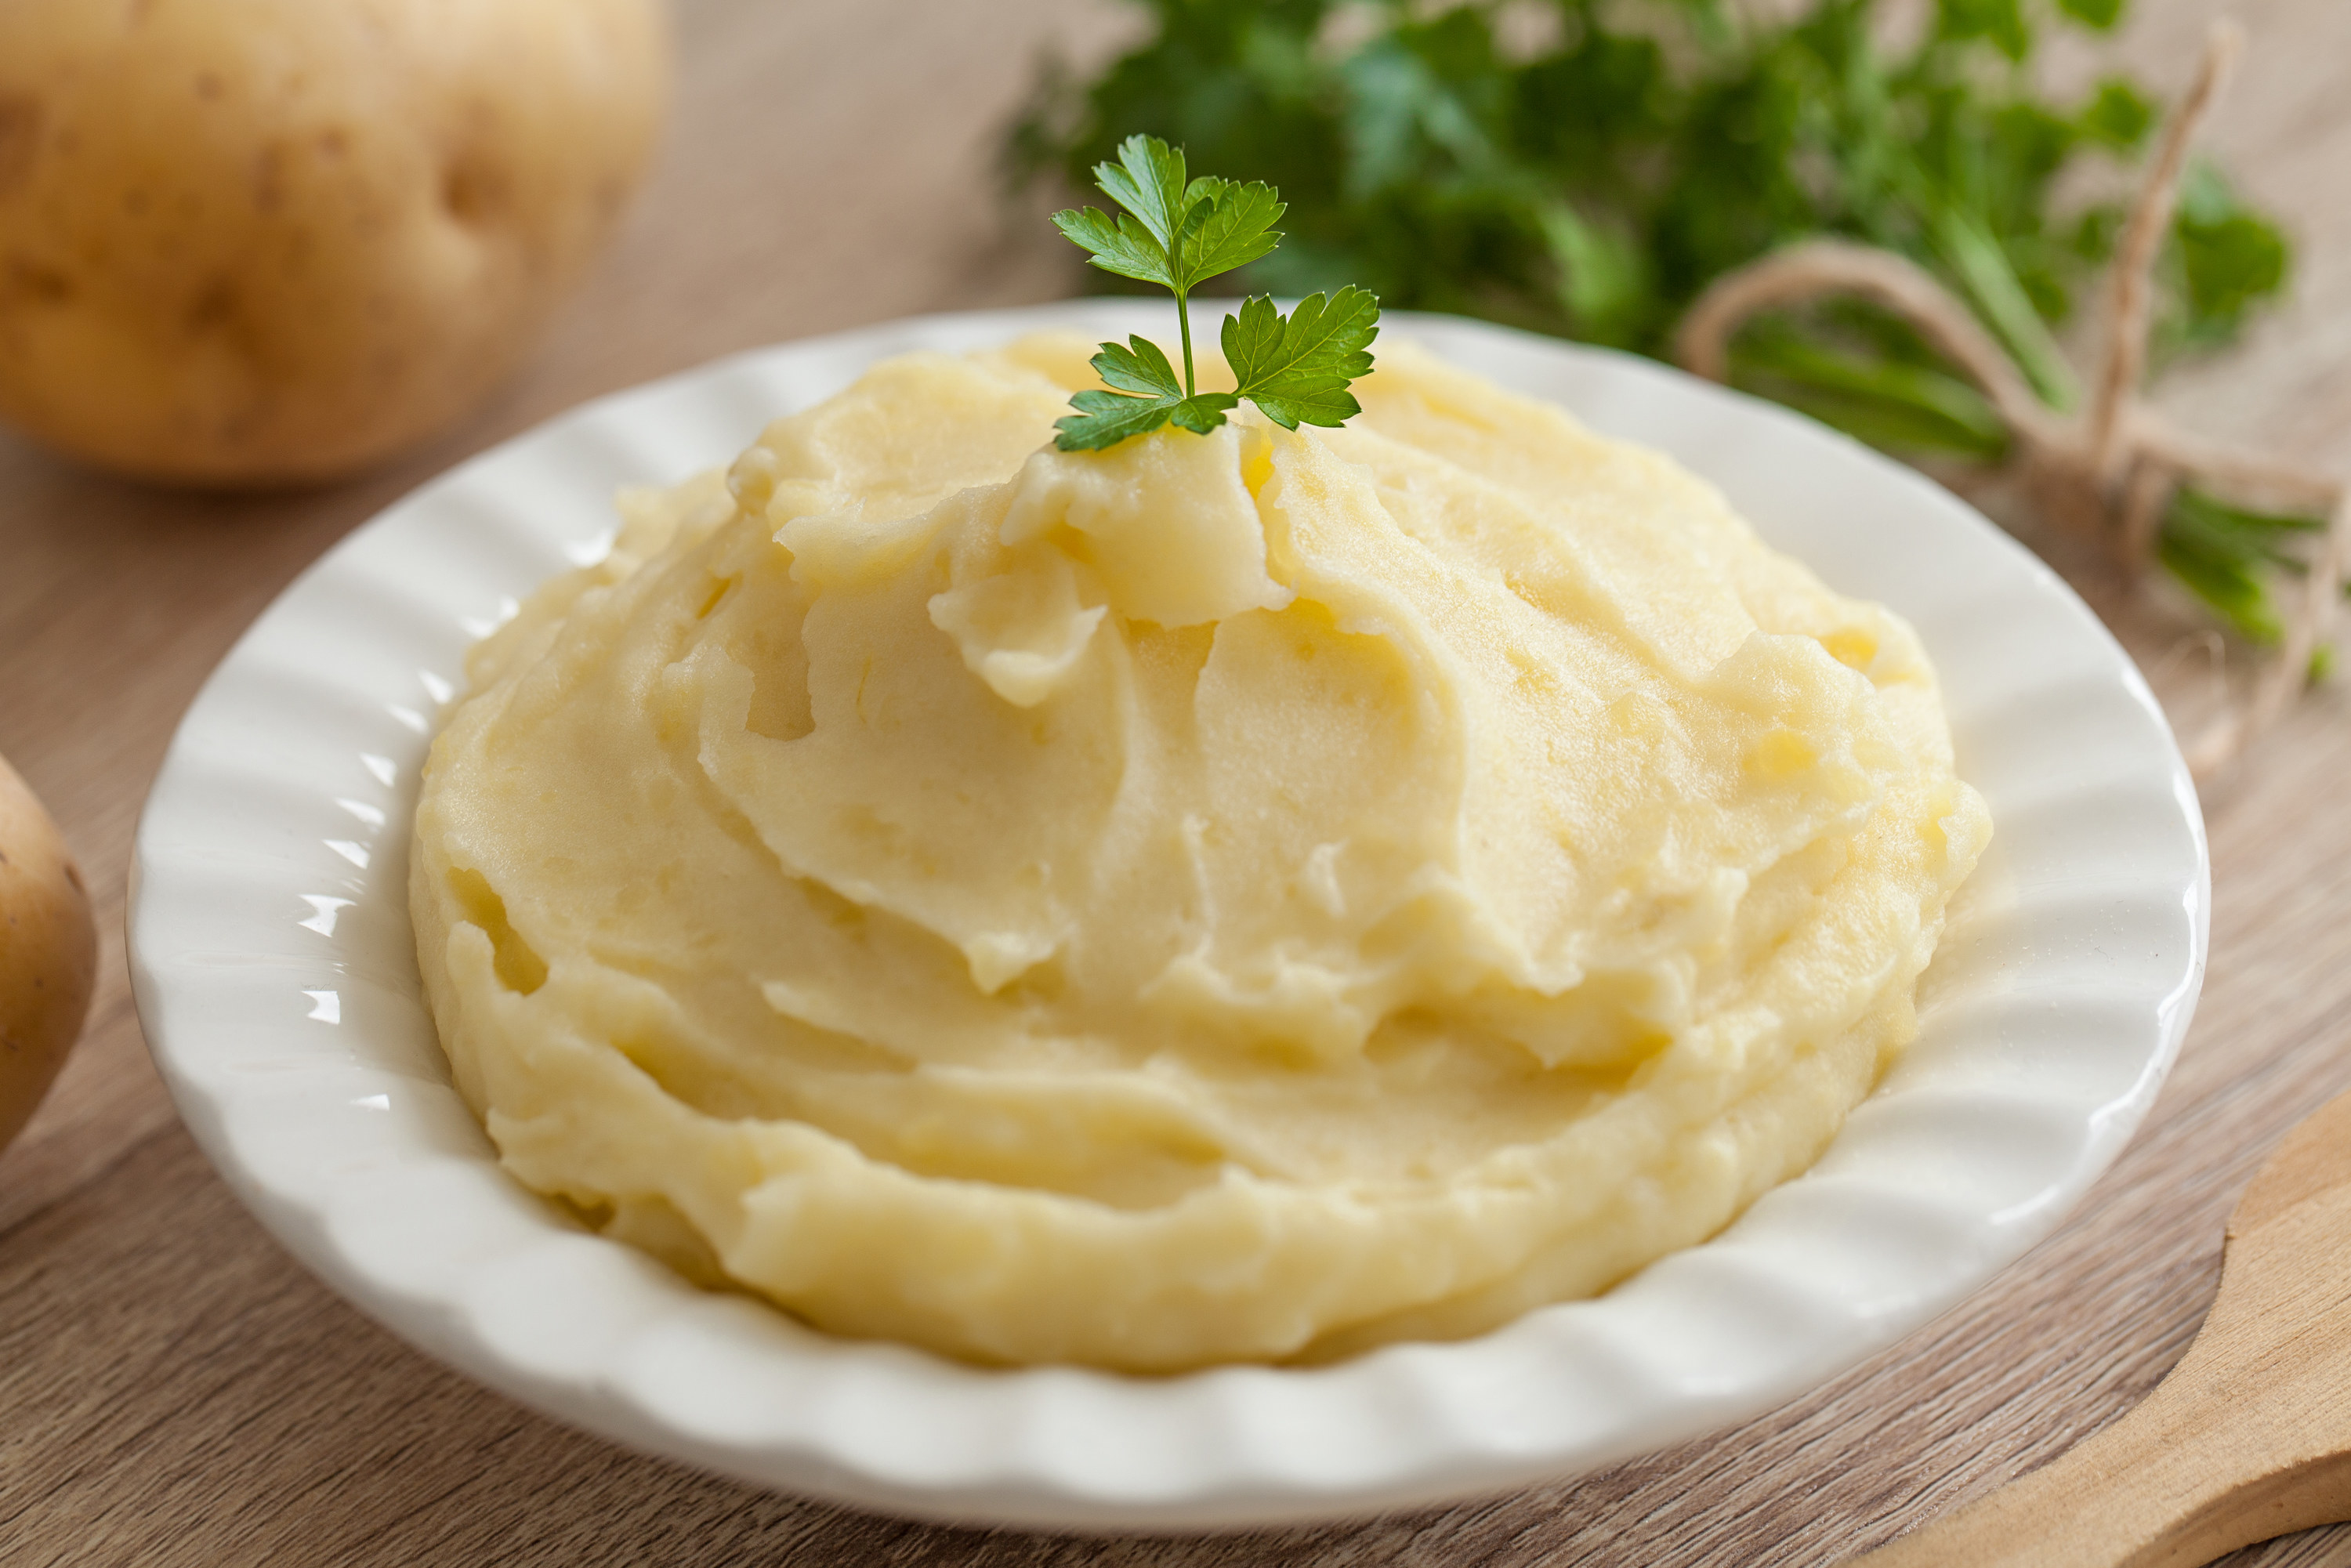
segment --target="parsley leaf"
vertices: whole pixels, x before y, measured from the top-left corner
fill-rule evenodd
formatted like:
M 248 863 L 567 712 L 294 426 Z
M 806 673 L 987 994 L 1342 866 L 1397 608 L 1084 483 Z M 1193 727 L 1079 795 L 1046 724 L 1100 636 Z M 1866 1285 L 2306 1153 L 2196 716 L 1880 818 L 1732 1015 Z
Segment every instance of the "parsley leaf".
M 1224 412 L 1238 404 L 1234 394 L 1211 392 L 1188 395 L 1163 351 L 1151 340 L 1134 335 L 1126 346 L 1105 342 L 1091 363 L 1106 382 L 1124 392 L 1091 391 L 1076 393 L 1071 401 L 1080 413 L 1057 420 L 1057 446 L 1063 450 L 1099 450 L 1171 422 L 1202 434 L 1224 422 Z
M 1053 221 L 1067 238 L 1090 252 L 1092 264 L 1112 273 L 1146 283 L 1170 284 L 1165 248 L 1132 217 L 1111 218 L 1093 207 L 1053 214 Z
M 1221 340 L 1239 383 L 1234 392 L 1199 392 L 1196 386 L 1186 298 L 1194 285 L 1267 256 L 1282 237 L 1271 226 L 1286 210 L 1270 185 L 1210 177 L 1188 178 L 1184 152 L 1155 137 L 1135 135 L 1120 143 L 1117 162 L 1095 164 L 1096 185 L 1125 211 L 1116 219 L 1092 207 L 1056 213 L 1054 225 L 1102 271 L 1169 288 L 1176 295 L 1183 347 L 1182 378 L 1158 346 L 1137 335 L 1124 346 L 1104 342 L 1091 364 L 1113 391 L 1083 391 L 1071 399 L 1078 413 L 1055 422 L 1061 450 L 1099 450 L 1170 423 L 1205 435 L 1246 397 L 1284 427 L 1339 424 L 1361 409 L 1346 387 L 1373 366 L 1367 348 L 1376 334 L 1377 299 L 1352 284 L 1328 298 L 1317 292 L 1285 319 L 1264 296 L 1246 301 L 1239 317 L 1226 317 Z
M 1139 336 L 1130 336 L 1129 348 L 1105 342 L 1092 362 L 1095 369 L 1111 386 L 1146 396 L 1182 397 L 1186 394 L 1165 354 L 1156 344 Z
M 1286 210 L 1271 187 L 1260 182 L 1228 186 L 1220 182 L 1212 204 L 1199 208 L 1188 222 L 1180 275 L 1180 291 L 1186 292 L 1196 284 L 1259 259 L 1276 248 L 1281 235 L 1270 226 Z
M 1196 192 L 1187 179 L 1184 153 L 1155 137 L 1129 137 L 1120 147 L 1118 163 L 1099 163 L 1095 170 L 1099 188 L 1136 218 L 1157 243 L 1164 257 L 1188 215 Z
M 1254 402 L 1270 419 L 1291 430 L 1302 423 L 1333 427 L 1360 411 L 1360 403 L 1347 390 L 1350 381 L 1371 371 L 1373 361 L 1367 347 L 1377 335 L 1378 303 L 1371 294 L 1350 284 L 1327 299 L 1320 292 L 1302 300 L 1286 319 L 1278 313 L 1269 297 L 1246 299 L 1238 317 L 1226 317 L 1220 343 L 1237 378 L 1236 396 Z

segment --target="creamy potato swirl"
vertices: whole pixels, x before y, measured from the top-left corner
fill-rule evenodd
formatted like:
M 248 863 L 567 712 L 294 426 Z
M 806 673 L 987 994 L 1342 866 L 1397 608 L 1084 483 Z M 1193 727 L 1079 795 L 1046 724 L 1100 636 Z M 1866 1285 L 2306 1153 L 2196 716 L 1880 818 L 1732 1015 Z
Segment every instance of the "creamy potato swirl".
M 1957 777 L 1934 676 L 1911 630 L 1763 546 L 1714 490 L 1656 455 L 1592 435 L 1566 415 L 1387 342 L 1348 428 L 1284 432 L 1247 413 L 1206 438 L 1170 428 L 1097 454 L 1046 446 L 1092 345 L 1052 336 L 967 358 L 912 355 L 769 429 L 727 474 L 630 497 L 611 559 L 549 582 L 472 656 L 471 690 L 434 745 L 417 815 L 412 895 L 423 971 L 457 1082 L 517 1176 L 702 1281 L 752 1290 L 828 1331 L 903 1339 L 967 1359 L 1169 1371 L 1234 1359 L 1322 1359 L 1399 1338 L 1462 1336 L 1610 1282 L 1724 1226 L 1761 1192 L 1807 1166 L 1913 1032 L 1914 984 L 1991 828 L 1981 799 Z

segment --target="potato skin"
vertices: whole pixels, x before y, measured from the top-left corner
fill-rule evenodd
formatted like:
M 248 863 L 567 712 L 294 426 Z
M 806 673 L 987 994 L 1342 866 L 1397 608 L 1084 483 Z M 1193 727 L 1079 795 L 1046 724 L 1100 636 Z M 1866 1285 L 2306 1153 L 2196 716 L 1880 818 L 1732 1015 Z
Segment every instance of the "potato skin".
M 611 233 L 649 160 L 669 92 L 670 47 L 662 0 L 8 0 L 0 5 L 0 418 L 74 457 L 146 478 L 220 486 L 300 483 L 343 476 L 413 444 L 469 409 L 509 371 Z
M 85 888 L 52 821 L 22 779 L 0 758 L 0 1146 L 5 1146 L 29 1119 L 81 1031 L 94 984 L 98 945 Z

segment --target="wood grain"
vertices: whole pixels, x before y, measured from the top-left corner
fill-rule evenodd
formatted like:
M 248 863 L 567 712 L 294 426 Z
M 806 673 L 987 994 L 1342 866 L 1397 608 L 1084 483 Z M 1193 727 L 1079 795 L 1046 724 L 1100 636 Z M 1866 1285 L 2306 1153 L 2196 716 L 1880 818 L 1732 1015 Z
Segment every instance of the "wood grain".
M 2351 702 L 2339 688 L 2304 707 L 2207 808 L 2216 872 L 2211 977 L 2180 1065 L 2145 1129 L 2064 1230 L 1963 1307 L 1835 1383 L 1759 1421 L 1576 1481 L 1464 1506 L 1333 1527 L 1179 1541 L 1056 1539 L 922 1527 L 751 1491 L 566 1430 L 444 1371 L 374 1328 L 306 1276 L 249 1220 L 179 1128 L 147 1062 L 128 998 L 119 938 L 125 869 L 138 807 L 181 710 L 241 629 L 296 572 L 350 528 L 433 472 L 576 401 L 737 348 L 916 312 L 1053 298 L 1079 281 L 1040 225 L 1005 225 L 990 180 L 997 132 L 1047 39 L 1097 52 L 1134 21 L 1108 0 L 688 0 L 679 7 L 685 80 L 665 159 L 622 244 L 524 377 L 434 447 L 355 485 L 298 496 L 200 499 L 141 490 L 64 467 L 0 435 L 0 747 L 49 804 L 89 873 L 107 944 L 90 1033 L 25 1138 L 0 1159 L 0 1564 L 17 1565 L 972 1563 L 1815 1564 L 1841 1560 L 2047 1460 L 2129 1408 L 2179 1357 L 2211 1301 L 2225 1217 L 2250 1174 L 2285 1128 L 2350 1083 Z M 2351 7 L 2337 0 L 2244 0 L 2252 47 L 2212 139 L 2260 198 L 2292 215 L 2304 243 L 2297 298 L 2228 362 L 2188 370 L 2166 385 L 2165 404 L 2198 428 L 2266 440 L 2310 462 L 2351 466 Z M 2083 582 L 2172 700 L 2193 702 L 2201 667 L 2177 655 L 2194 622 Z M 2184 77 L 2212 3 L 2141 0 L 2122 49 L 2158 80 Z M 2334 1528 L 2249 1550 L 2236 1565 L 2351 1568 L 2351 1530 Z
M 2195 1568 L 2229 1549 L 2351 1516 L 2351 1095 L 2343 1095 L 2297 1125 L 2255 1176 L 2230 1218 L 2217 1298 L 2191 1347 L 2154 1392 L 2115 1422 L 2043 1468 L 1869 1555 L 1855 1568 Z

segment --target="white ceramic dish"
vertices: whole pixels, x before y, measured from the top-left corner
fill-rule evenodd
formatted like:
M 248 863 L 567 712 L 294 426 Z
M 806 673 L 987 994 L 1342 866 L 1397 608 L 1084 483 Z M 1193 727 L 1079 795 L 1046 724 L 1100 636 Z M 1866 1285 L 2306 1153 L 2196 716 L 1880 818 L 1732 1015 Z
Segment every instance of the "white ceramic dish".
M 1165 329 L 1165 307 L 1102 301 L 921 319 L 744 355 L 590 404 L 457 468 L 356 532 L 289 588 L 220 665 L 186 717 L 153 789 L 138 838 L 130 925 L 135 994 L 153 1053 L 194 1135 L 265 1225 L 340 1292 L 409 1342 L 531 1406 L 625 1443 L 779 1488 L 935 1518 L 1074 1528 L 1198 1528 L 1361 1513 L 1562 1477 L 1750 1416 L 1820 1384 L 1959 1301 L 2052 1229 L 2119 1150 L 2154 1098 L 2187 1026 L 2204 964 L 2209 874 L 2198 802 L 2160 713 L 2118 646 L 2053 574 L 1963 505 L 1910 472 L 1798 417 L 1643 361 L 1453 319 L 1393 315 L 1385 325 L 1511 387 L 1558 400 L 1600 430 L 1660 446 L 1721 486 L 1764 533 L 1844 591 L 1885 600 L 1917 625 L 1944 677 L 1964 772 L 1989 798 L 1997 834 L 1924 983 L 1922 1037 L 1812 1173 L 1771 1193 L 1718 1239 L 1664 1260 L 1601 1300 L 1549 1308 L 1471 1343 L 1397 1346 L 1315 1371 L 1240 1366 L 1151 1381 L 1064 1368 L 985 1372 L 893 1345 L 827 1338 L 747 1299 L 702 1293 L 623 1246 L 587 1234 L 507 1177 L 449 1082 L 420 993 L 403 893 L 416 769 L 466 646 L 540 579 L 603 548 L 616 486 L 672 480 L 729 459 L 771 415 L 810 403 L 893 351 L 976 347 L 1051 324 L 1108 335 Z

